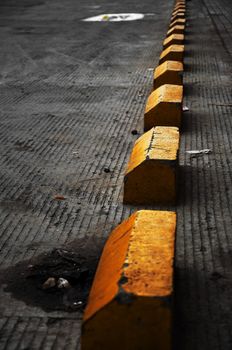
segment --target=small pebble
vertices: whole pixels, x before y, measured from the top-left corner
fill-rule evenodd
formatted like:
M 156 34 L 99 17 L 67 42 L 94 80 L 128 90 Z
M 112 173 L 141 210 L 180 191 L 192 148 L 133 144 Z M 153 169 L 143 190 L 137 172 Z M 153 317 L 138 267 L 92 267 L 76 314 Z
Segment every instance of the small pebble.
M 51 277 L 50 277 L 43 283 L 42 288 L 43 290 L 44 288 L 44 290 L 52 288 L 56 286 L 56 282 L 55 278 Z
M 70 283 L 68 282 L 69 281 L 63 278 L 59 278 L 57 283 L 57 287 L 60 289 L 67 289 L 71 287 Z

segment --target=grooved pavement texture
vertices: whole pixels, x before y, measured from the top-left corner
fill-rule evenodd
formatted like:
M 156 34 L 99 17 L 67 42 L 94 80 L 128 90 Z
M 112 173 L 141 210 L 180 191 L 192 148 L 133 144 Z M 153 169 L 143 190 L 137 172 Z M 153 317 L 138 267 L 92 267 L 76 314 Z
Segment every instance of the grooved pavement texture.
M 6 0 L 0 2 L 0 38 L 1 42 L 0 61 L 1 68 L 0 87 L 0 172 L 0 224 L 1 270 L 73 241 L 77 248 L 80 241 L 95 247 L 95 255 L 99 256 L 104 242 L 112 228 L 133 212 L 136 208 L 122 205 L 122 187 L 124 170 L 136 137 L 130 133 L 135 128 L 142 134 L 145 101 L 152 87 L 152 68 L 157 65 L 173 5 L 172 1 L 147 0 L 143 2 L 123 1 L 80 1 Z M 231 303 L 232 266 L 231 207 L 231 114 L 231 4 L 229 0 L 193 0 L 187 2 L 188 27 L 186 32 L 185 103 L 191 110 L 184 115 L 180 155 L 181 170 L 179 179 L 180 195 L 177 207 L 164 209 L 177 209 L 178 219 L 176 254 L 176 309 L 175 336 L 177 349 L 232 349 L 231 326 L 232 322 Z M 5 291 L 3 283 L 0 292 L 0 349 L 79 349 L 81 312 L 47 311 L 28 304 Z M 81 18 L 108 12 L 141 12 L 149 14 L 142 21 L 122 23 L 82 23 Z M 205 148 L 213 149 L 209 155 L 191 156 L 184 151 Z M 65 201 L 54 201 L 56 194 L 64 195 Z
M 218 1 L 196 0 L 187 2 L 187 13 L 188 27 L 186 33 L 186 49 L 184 81 L 185 103 L 191 110 L 185 114 L 181 143 L 180 162 L 182 166 L 180 178 L 180 194 L 178 210 L 178 226 L 176 252 L 176 349 L 232 349 L 232 297 L 231 293 L 232 277 L 232 238 L 231 234 L 232 222 L 232 174 L 231 170 L 232 132 L 231 114 L 232 110 L 231 61 L 231 35 L 232 3 L 227 0 Z M 188 150 L 200 150 L 211 149 L 212 153 L 196 157 L 184 152 Z

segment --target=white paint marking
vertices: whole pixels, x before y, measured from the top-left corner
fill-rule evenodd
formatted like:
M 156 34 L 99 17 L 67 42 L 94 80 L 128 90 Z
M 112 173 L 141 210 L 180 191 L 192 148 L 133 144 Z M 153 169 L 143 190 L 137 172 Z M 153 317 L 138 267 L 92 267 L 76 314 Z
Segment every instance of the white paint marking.
M 90 22 L 102 22 L 100 21 L 107 22 L 111 22 L 128 21 L 132 21 L 142 19 L 144 18 L 144 14 L 138 13 L 120 13 L 116 14 L 104 14 L 96 16 L 83 19 L 83 21 Z
M 208 154 L 212 152 L 212 150 L 210 149 L 204 149 L 200 150 L 194 150 L 186 151 L 186 153 L 195 155 L 202 154 Z

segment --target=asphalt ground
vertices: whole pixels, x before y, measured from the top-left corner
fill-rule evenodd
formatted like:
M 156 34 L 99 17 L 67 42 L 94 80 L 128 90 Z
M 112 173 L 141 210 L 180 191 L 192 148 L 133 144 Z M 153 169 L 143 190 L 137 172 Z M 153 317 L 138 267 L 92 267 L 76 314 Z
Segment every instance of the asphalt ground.
M 123 173 L 134 142 L 143 131 L 143 111 L 147 97 L 152 87 L 152 69 L 157 65 L 174 2 L 170 1 L 146 0 L 142 2 L 130 1 L 35 1 L 13 1 L 0 1 L 0 64 L 1 68 L 0 87 L 0 173 L 1 280 L 0 301 L 0 349 L 78 349 L 79 345 L 82 311 L 69 307 L 79 291 L 78 298 L 84 302 L 104 243 L 111 230 L 137 208 L 122 205 Z M 228 350 L 232 348 L 232 315 L 231 290 L 232 280 L 231 191 L 232 187 L 231 164 L 232 137 L 231 124 L 231 11 L 232 5 L 229 0 L 193 0 L 187 2 L 187 19 L 184 85 L 186 106 L 190 109 L 184 113 L 181 134 L 179 197 L 176 207 L 161 207 L 177 210 L 178 220 L 176 249 L 175 306 L 175 329 L 174 336 L 176 349 L 219 349 Z M 43 291 L 33 267 L 54 268 L 64 261 L 79 263 L 89 272 L 83 291 L 74 290 L 74 296 L 53 293 Z M 147 14 L 143 20 L 131 22 L 84 23 L 82 19 L 99 13 L 138 12 Z M 185 151 L 211 149 L 209 154 L 190 155 Z

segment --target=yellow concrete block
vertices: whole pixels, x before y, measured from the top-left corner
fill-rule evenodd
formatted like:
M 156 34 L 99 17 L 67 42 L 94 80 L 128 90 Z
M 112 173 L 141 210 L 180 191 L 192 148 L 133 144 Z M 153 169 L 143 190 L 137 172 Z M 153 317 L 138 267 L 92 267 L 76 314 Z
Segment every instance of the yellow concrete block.
M 173 35 L 169 35 L 165 40 L 164 39 L 163 46 L 165 50 L 168 46 L 173 45 L 179 45 L 183 44 L 184 40 L 184 35 L 182 34 L 171 34 Z
M 174 6 L 174 10 L 180 9 L 184 9 L 185 11 L 186 7 L 185 4 L 180 4 L 182 3 L 178 4 Z
M 177 5 L 179 6 L 175 7 L 172 13 L 173 16 L 174 12 L 178 11 L 182 11 L 186 12 L 186 10 L 185 5 Z
M 174 16 L 179 13 L 184 13 L 185 15 L 186 10 L 182 8 L 178 9 L 174 9 L 173 13 L 172 11 L 172 16 Z
M 165 127 L 157 126 L 144 134 L 136 141 L 129 161 L 124 179 L 124 203 L 137 205 L 138 204 L 174 204 L 176 199 L 176 181 L 178 162 L 179 136 L 178 128 L 174 127 Z
M 179 18 L 184 19 L 185 19 L 185 13 L 181 12 L 177 13 L 177 14 L 172 16 L 171 18 L 171 22 L 175 21 L 177 19 L 181 19 Z
M 152 350 L 156 349 L 171 350 L 172 316 L 173 272 L 173 268 L 176 222 L 176 216 L 175 212 L 142 210 L 135 213 L 128 219 L 121 223 L 111 234 L 104 248 L 97 270 L 90 294 L 88 303 L 84 315 L 81 350 Z
M 185 29 L 185 25 L 176 25 L 174 26 L 168 30 L 167 35 L 167 37 L 173 34 L 182 34 L 183 36 Z
M 166 84 L 161 86 L 152 92 L 148 98 L 146 105 L 144 117 L 144 131 L 148 130 L 155 126 L 173 126 L 180 127 L 181 123 L 182 108 L 183 96 L 183 86 L 177 85 Z
M 176 61 L 166 61 L 160 65 L 155 69 L 154 76 L 154 89 L 156 89 L 162 85 L 166 84 L 181 85 L 182 85 L 183 78 L 182 80 L 183 67 L 183 63 Z
M 183 62 L 184 52 L 184 45 L 172 45 L 168 47 L 161 53 L 160 57 L 159 64 L 161 64 L 166 61 L 169 60 Z
M 185 26 L 186 22 L 186 21 L 187 20 L 183 19 L 179 18 L 181 19 L 176 19 L 175 21 L 170 23 L 169 27 L 170 29 L 175 26 L 177 25 L 181 25 Z

